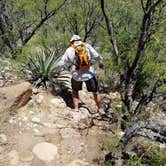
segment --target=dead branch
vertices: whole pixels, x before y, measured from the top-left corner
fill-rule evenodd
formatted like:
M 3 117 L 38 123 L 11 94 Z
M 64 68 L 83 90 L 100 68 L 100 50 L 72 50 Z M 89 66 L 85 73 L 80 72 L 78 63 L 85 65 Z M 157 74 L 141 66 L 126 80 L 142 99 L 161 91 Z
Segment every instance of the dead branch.
M 62 3 L 56 8 L 46 14 L 39 22 L 32 31 L 23 41 L 23 45 L 25 45 L 32 37 L 36 32 L 44 23 L 58 12 L 64 5 L 67 1 L 68 0 L 64 0 L 63 3 Z
M 138 131 L 136 134 L 137 136 L 141 136 L 145 138 L 149 139 L 153 141 L 156 141 L 162 143 L 166 143 L 166 138 L 164 137 L 158 136 L 153 134 L 153 133 L 146 131 L 147 132 L 142 131 Z
M 114 34 L 114 30 L 113 23 L 111 20 L 110 21 L 106 13 L 105 8 L 104 0 L 100 0 L 100 3 L 102 11 L 105 21 L 107 29 L 107 30 L 111 44 L 113 48 L 114 53 L 117 59 L 117 62 L 120 62 L 120 57 L 117 44 Z
M 125 81 L 130 84 L 131 78 L 134 75 L 132 74 L 136 74 L 137 71 L 140 66 L 140 62 L 143 56 L 143 53 L 146 45 L 149 41 L 152 34 L 150 31 L 151 31 L 152 20 L 154 16 L 154 11 L 158 4 L 162 2 L 162 0 L 159 0 L 151 6 L 149 0 L 147 0 L 146 7 L 146 12 L 144 14 L 142 21 L 141 27 L 141 31 L 139 39 L 137 48 L 136 55 L 131 66 L 128 70 L 127 73 Z

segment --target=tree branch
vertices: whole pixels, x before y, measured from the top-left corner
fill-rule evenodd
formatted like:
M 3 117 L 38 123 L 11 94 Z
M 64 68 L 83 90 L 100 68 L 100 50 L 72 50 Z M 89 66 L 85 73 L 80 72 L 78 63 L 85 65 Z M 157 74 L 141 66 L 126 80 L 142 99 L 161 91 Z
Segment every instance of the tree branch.
M 95 9 L 94 2 L 91 4 L 89 1 L 88 6 L 88 11 L 86 13 L 86 18 L 84 24 L 85 35 L 83 40 L 86 41 L 87 38 L 91 32 L 95 29 L 96 25 L 98 25 L 101 20 L 102 19 L 100 14 L 95 13 Z M 85 4 L 84 7 L 86 10 Z
M 149 0 L 147 0 L 146 7 L 146 12 L 144 14 L 141 26 L 141 31 L 139 39 L 137 48 L 136 55 L 131 66 L 127 72 L 126 82 L 130 82 L 130 80 L 132 76 L 136 71 L 140 65 L 140 63 L 139 65 L 141 59 L 143 55 L 143 52 L 145 48 L 145 46 L 149 40 L 146 39 L 149 38 L 149 34 L 150 36 L 153 35 L 149 33 L 149 31 L 151 27 L 151 23 L 153 15 L 151 14 L 154 12 L 155 8 L 158 4 L 162 2 L 162 0 L 158 0 L 156 3 L 151 6 L 149 3 L 150 3 Z
M 155 94 L 157 89 L 160 85 L 161 84 L 161 80 L 159 79 L 157 79 L 152 87 L 152 88 L 149 94 L 144 94 L 141 98 L 135 110 L 134 111 L 133 115 L 138 115 L 141 111 L 142 107 L 146 105 L 151 101 L 152 101 L 154 97 L 154 93 Z
M 141 5 L 144 12 L 145 14 L 146 12 L 143 0 L 141 0 Z
M 100 0 L 100 3 L 102 11 L 105 21 L 107 29 L 107 30 L 111 44 L 112 44 L 113 50 L 116 57 L 118 64 L 120 61 L 120 57 L 117 45 L 116 40 L 114 36 L 114 32 L 113 23 L 111 20 L 111 24 L 105 10 L 104 4 L 104 0 Z
M 138 131 L 136 135 L 144 137 L 153 141 L 156 141 L 162 143 L 166 143 L 166 138 L 157 136 L 151 133 L 146 131 L 147 132 L 141 131 L 139 131 L 139 133 Z
M 60 5 L 58 5 L 60 6 L 51 11 L 46 15 L 45 14 L 44 19 L 43 17 L 40 21 L 35 27 L 29 35 L 24 39 L 23 44 L 24 45 L 28 42 L 40 27 L 50 18 L 56 14 L 56 12 L 57 12 L 63 7 L 67 0 L 64 0 L 62 4 Z

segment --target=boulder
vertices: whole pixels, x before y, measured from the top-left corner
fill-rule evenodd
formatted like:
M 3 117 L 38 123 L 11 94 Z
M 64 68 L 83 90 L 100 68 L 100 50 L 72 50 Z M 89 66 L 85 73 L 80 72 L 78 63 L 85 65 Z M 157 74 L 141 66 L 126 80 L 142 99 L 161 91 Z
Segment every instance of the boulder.
M 53 144 L 45 142 L 42 142 L 34 146 L 33 150 L 34 158 L 32 162 L 32 166 L 56 166 L 56 159 L 58 154 L 57 147 Z
M 29 101 L 32 94 L 32 89 L 31 84 L 27 82 L 25 82 L 15 85 L 13 85 L 8 87 L 4 87 L 0 88 L 0 108 L 3 110 L 9 109 L 9 110 L 13 108 L 19 108 L 25 105 Z

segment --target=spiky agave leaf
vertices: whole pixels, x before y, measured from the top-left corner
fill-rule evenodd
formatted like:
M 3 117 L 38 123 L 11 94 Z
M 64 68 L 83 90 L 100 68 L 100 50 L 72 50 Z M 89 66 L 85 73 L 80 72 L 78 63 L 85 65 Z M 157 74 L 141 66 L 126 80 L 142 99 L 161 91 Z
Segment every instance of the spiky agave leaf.
M 62 87 L 62 86 L 67 88 L 70 89 L 71 87 L 70 82 L 71 78 L 71 74 L 69 72 L 65 71 L 61 71 L 60 75 L 56 77 L 57 76 L 53 77 L 52 76 L 52 81 L 51 81 L 54 85 L 58 85 Z
M 24 73 L 28 73 L 30 76 L 29 82 L 30 80 L 34 85 L 38 87 L 41 86 L 47 87 L 50 84 L 61 85 L 59 84 L 68 85 L 69 83 L 69 75 L 67 76 L 68 75 L 64 72 L 61 72 L 61 74 L 57 76 L 55 76 L 54 72 L 57 66 L 58 61 L 59 63 L 60 56 L 59 56 L 57 51 L 56 50 L 52 51 L 46 50 L 43 49 L 41 55 L 37 55 L 34 57 L 28 57 L 27 62 L 24 66 Z

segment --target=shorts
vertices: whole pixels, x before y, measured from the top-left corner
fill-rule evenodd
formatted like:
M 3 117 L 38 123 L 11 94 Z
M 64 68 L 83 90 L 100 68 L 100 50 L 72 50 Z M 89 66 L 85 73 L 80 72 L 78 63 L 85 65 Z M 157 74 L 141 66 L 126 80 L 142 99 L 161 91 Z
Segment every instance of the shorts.
M 92 77 L 92 78 L 86 81 L 84 81 L 86 85 L 88 92 L 98 92 L 99 90 L 99 85 L 97 80 L 95 76 Z M 77 91 L 82 90 L 82 87 L 83 81 L 77 81 L 72 78 L 71 81 L 72 90 Z

